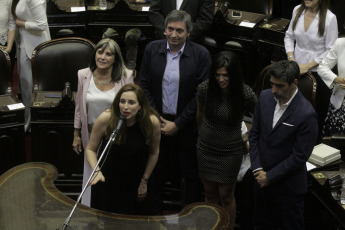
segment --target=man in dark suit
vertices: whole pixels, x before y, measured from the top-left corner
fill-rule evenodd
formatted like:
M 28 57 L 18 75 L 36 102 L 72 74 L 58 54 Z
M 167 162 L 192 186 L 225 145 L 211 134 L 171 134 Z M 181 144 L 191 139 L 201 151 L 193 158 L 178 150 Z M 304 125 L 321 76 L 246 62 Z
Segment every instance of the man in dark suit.
M 164 21 L 167 15 L 173 10 L 181 10 L 185 11 L 190 14 L 193 24 L 193 30 L 191 33 L 191 40 L 199 42 L 203 41 L 204 36 L 206 32 L 210 29 L 214 16 L 215 2 L 214 0 L 152 0 L 151 5 L 149 11 L 149 18 L 151 23 L 155 29 L 157 38 L 160 39 L 164 38 L 165 25 Z
M 304 229 L 304 220 L 303 216 L 304 208 L 304 195 L 307 190 L 307 177 L 306 162 L 310 156 L 317 139 L 318 129 L 317 116 L 312 106 L 303 96 L 298 90 L 297 85 L 299 74 L 299 68 L 296 62 L 290 61 L 281 61 L 276 63 L 272 64 L 268 72 L 271 81 L 272 89 L 264 90 L 261 94 L 257 103 L 253 120 L 253 124 L 249 135 L 251 166 L 255 176 L 254 189 L 254 229 L 293 229 L 295 230 Z
M 159 159 L 153 174 L 154 177 L 152 182 L 156 186 L 155 190 L 154 199 L 158 201 L 155 208 L 156 212 L 160 212 L 162 208 L 162 199 L 163 187 L 167 174 L 171 173 L 167 167 L 168 163 L 172 159 L 177 159 L 180 165 L 174 165 L 171 170 L 177 170 L 181 175 L 185 182 L 185 203 L 187 204 L 201 200 L 201 185 L 197 173 L 196 144 L 197 133 L 196 118 L 196 98 L 197 86 L 208 77 L 211 60 L 209 53 L 205 48 L 188 40 L 193 27 L 190 15 L 184 11 L 174 10 L 166 17 L 165 30 L 166 39 L 151 42 L 146 46 L 140 70 L 140 83 L 149 101 L 160 114 L 162 123 L 161 130 L 162 134 Z

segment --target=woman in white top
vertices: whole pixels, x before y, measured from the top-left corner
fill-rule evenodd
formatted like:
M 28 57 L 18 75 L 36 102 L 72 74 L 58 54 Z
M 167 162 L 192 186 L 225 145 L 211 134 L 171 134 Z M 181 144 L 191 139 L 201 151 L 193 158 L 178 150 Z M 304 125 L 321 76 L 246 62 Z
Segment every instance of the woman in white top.
M 319 130 L 321 130 L 326 115 L 329 102 L 330 91 L 317 74 L 317 66 L 328 53 L 338 36 L 338 29 L 336 16 L 329 10 L 328 11 L 329 0 L 302 0 L 302 3 L 294 8 L 292 18 L 288 29 L 286 32 L 284 42 L 288 59 L 296 61 L 299 65 L 301 74 L 308 72 L 312 72 L 317 81 L 316 104 L 316 111 L 319 117 Z
M 325 83 L 329 88 L 333 88 L 333 92 L 330 99 L 330 102 L 328 111 L 323 128 L 322 133 L 323 136 L 328 136 L 335 133 L 345 134 L 345 102 L 344 98 L 345 94 L 345 38 L 340 38 L 336 40 L 334 45 L 317 69 L 319 75 Z M 331 71 L 336 64 L 337 68 L 338 75 Z
M 30 119 L 30 112 L 29 108 L 30 104 L 33 87 L 31 64 L 31 59 L 32 53 L 35 47 L 40 44 L 51 39 L 48 24 L 46 13 L 46 4 L 45 0 L 13 0 L 12 7 L 12 13 L 15 17 L 15 22 L 18 28 L 19 35 L 16 39 L 17 49 L 18 70 L 20 79 L 20 86 L 23 104 L 26 106 L 25 117 L 25 130 L 28 130 Z
M 108 39 L 103 39 L 95 46 L 93 54 L 91 58 L 91 63 L 89 67 L 78 71 L 78 89 L 76 101 L 74 124 L 74 132 L 73 149 L 78 155 L 87 147 L 94 122 L 101 113 L 107 109 L 110 108 L 116 94 L 122 86 L 129 83 L 133 83 L 134 75 L 133 70 L 126 69 L 121 53 L 120 47 L 118 45 L 114 40 L 106 38 Z M 85 157 L 84 160 L 83 187 L 84 187 L 92 171 Z M 82 203 L 90 207 L 91 190 L 89 186 L 82 197 Z
M 15 51 L 12 48 L 14 42 L 15 34 L 15 23 L 12 12 L 11 11 L 12 0 L 1 0 L 0 3 L 0 49 L 4 50 L 8 53 L 10 54 L 11 59 L 12 63 L 13 63 Z

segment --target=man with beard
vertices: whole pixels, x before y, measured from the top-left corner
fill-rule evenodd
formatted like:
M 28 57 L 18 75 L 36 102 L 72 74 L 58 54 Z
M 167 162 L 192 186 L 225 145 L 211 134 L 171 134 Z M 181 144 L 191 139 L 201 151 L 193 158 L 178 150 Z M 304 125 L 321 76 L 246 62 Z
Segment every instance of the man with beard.
M 256 107 L 251 130 L 249 134 L 251 165 L 256 182 L 254 182 L 254 229 L 304 229 L 304 220 L 303 216 L 304 208 L 304 196 L 307 191 L 307 177 L 306 162 L 310 156 L 317 139 L 318 129 L 317 116 L 311 104 L 304 97 L 298 89 L 297 84 L 300 72 L 297 62 L 285 60 L 272 64 L 268 72 L 272 88 L 262 92 Z

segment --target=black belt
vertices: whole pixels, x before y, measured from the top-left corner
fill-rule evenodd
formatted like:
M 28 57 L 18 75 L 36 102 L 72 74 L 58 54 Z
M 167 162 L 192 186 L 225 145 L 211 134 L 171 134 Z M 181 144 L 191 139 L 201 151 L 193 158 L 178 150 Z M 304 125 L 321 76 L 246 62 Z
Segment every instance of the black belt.
M 163 114 L 162 117 L 167 120 L 171 121 L 175 121 L 176 117 L 176 115 L 167 114 Z

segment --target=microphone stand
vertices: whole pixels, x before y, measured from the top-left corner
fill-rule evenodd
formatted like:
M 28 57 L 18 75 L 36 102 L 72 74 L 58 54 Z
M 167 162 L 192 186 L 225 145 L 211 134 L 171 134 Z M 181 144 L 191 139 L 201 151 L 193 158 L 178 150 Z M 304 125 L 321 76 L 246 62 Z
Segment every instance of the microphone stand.
M 103 157 L 105 153 L 111 145 L 112 145 L 116 138 L 119 130 L 119 128 L 116 128 L 111 134 L 106 146 L 105 147 L 94 168 L 87 182 L 82 190 L 82 191 L 78 197 L 78 198 L 72 210 L 67 218 L 65 219 L 62 230 L 65 230 L 68 226 L 71 218 L 78 204 L 90 182 L 97 168 Z

